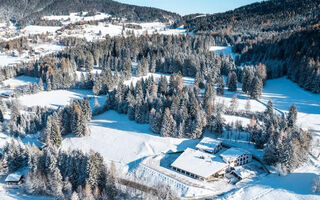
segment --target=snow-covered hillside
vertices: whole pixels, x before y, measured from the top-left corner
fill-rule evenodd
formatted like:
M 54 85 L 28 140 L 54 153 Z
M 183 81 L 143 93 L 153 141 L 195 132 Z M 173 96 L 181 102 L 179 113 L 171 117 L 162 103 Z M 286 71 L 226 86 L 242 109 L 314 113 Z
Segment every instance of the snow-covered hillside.
M 126 115 L 119 114 L 114 111 L 109 111 L 93 118 L 90 124 L 91 135 L 86 137 L 78 138 L 71 136 L 64 139 L 61 148 L 66 149 L 70 148 L 79 149 L 89 152 L 91 149 L 100 153 L 103 155 L 106 161 L 113 161 L 120 162 L 124 164 L 129 164 L 133 162 L 139 162 L 139 160 L 147 156 L 156 155 L 162 153 L 179 151 L 183 150 L 187 147 L 193 147 L 197 144 L 198 140 L 191 140 L 170 138 L 166 138 L 153 134 L 149 129 L 149 125 L 142 125 L 128 119 Z
M 305 129 L 310 129 L 315 130 L 320 135 L 320 94 L 314 94 L 305 90 L 301 88 L 296 84 L 289 80 L 285 78 L 280 78 L 278 79 L 268 80 L 266 85 L 263 89 L 262 99 L 261 100 L 267 104 L 268 99 L 272 101 L 274 106 L 284 112 L 287 112 L 289 108 L 292 104 L 296 104 L 298 111 L 298 124 Z

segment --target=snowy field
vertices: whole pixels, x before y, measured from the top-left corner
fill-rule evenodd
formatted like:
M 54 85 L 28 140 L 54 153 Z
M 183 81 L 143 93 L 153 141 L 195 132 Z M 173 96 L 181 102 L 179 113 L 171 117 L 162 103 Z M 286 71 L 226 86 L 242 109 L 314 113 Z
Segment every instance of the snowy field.
M 88 153 L 91 149 L 100 153 L 101 153 L 106 161 L 114 161 L 126 164 L 137 162 L 142 158 L 153 155 L 157 155 L 161 153 L 180 151 L 185 149 L 188 147 L 193 147 L 197 144 L 198 140 L 191 140 L 172 138 L 165 138 L 152 133 L 147 124 L 142 125 L 128 119 L 127 115 L 121 115 L 114 111 L 108 111 L 93 118 L 90 124 L 91 135 L 86 137 L 79 138 L 72 136 L 64 139 L 62 143 L 62 149 L 66 149 L 70 148 L 77 149 L 81 149 Z
M 54 33 L 59 29 L 62 27 L 56 26 L 44 26 L 32 25 L 28 25 L 30 26 L 26 26 L 23 30 L 22 28 L 21 33 L 25 36 L 36 34 L 49 33 L 53 34 Z
M 43 19 L 50 20 L 58 20 L 62 22 L 62 24 L 66 25 L 71 23 L 75 23 L 81 21 L 86 21 L 99 20 L 103 20 L 103 19 L 111 17 L 111 15 L 103 13 L 97 13 L 97 15 L 91 16 L 86 15 L 88 14 L 87 12 L 83 12 L 81 16 L 80 13 L 71 13 L 68 15 L 60 15 L 56 16 L 56 15 L 51 16 L 47 16 L 43 17 Z
M 315 130 L 320 135 L 320 94 L 314 94 L 305 90 L 301 88 L 296 84 L 289 80 L 284 77 L 278 79 L 268 80 L 266 85 L 263 89 L 262 99 L 261 100 L 266 103 L 270 100 L 272 101 L 274 106 L 284 112 L 287 112 L 289 108 L 292 104 L 296 104 L 298 111 L 298 124 L 302 126 L 302 128 L 307 129 L 311 129 Z
M 73 100 L 79 100 L 85 98 L 89 98 L 89 102 L 92 109 L 94 104 L 94 100 L 96 97 L 100 105 L 103 105 L 105 101 L 105 96 L 97 96 L 93 94 L 91 90 L 55 90 L 53 91 L 43 91 L 36 94 L 29 95 L 25 95 L 18 98 L 19 102 L 24 106 L 30 107 L 37 106 L 47 107 L 56 109 L 60 107 L 63 107 L 67 105 Z
M 16 57 L 2 53 L 0 53 L 0 67 L 8 66 L 10 65 L 14 65 L 21 62 L 22 61 L 28 61 L 20 57 Z
M 21 75 L 23 76 L 18 76 L 14 78 L 8 79 L 2 82 L 3 85 L 7 87 L 14 87 L 25 86 L 31 83 L 38 83 L 39 81 L 39 79 L 37 78 Z

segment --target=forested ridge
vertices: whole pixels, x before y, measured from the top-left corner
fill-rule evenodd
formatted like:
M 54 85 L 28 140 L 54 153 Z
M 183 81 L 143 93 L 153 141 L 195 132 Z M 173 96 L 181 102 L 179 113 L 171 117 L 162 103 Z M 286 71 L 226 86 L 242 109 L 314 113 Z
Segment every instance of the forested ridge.
M 264 63 L 267 67 L 268 78 L 274 78 L 286 76 L 293 81 L 298 83 L 301 87 L 316 93 L 320 93 L 319 86 L 320 88 L 319 39 L 320 0 L 289 0 L 277 1 L 271 0 L 258 3 L 256 3 L 223 13 L 209 15 L 202 17 L 195 17 L 194 15 L 186 16 L 176 26 L 184 24 L 187 29 L 197 32 L 198 34 L 209 33 L 215 37 L 224 37 L 228 43 L 234 46 L 233 50 L 237 53 L 239 53 L 241 58 L 237 61 L 237 65 L 245 63 Z
M 45 0 L 47 1 L 39 0 L 32 0 L 28 1 L 20 0 L 0 0 L 0 17 L 7 20 L 13 20 L 17 21 L 20 25 L 24 25 L 34 21 L 38 19 L 43 16 L 50 15 L 64 15 L 68 14 L 72 12 L 88 11 L 94 11 L 103 12 L 111 14 L 116 17 L 120 17 L 125 18 L 130 21 L 159 21 L 166 22 L 169 20 L 175 20 L 181 17 L 177 14 L 162 10 L 154 8 L 137 6 L 119 3 L 111 0 Z

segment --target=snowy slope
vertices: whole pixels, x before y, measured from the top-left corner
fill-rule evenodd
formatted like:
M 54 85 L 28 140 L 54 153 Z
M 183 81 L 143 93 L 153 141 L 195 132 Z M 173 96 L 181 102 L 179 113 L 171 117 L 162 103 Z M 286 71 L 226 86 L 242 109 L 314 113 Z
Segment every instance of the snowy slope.
M 101 153 L 106 161 L 112 160 L 126 164 L 136 161 L 146 156 L 155 155 L 165 152 L 172 151 L 183 150 L 187 147 L 194 147 L 198 141 L 196 140 L 191 140 L 171 138 L 166 138 L 153 134 L 149 129 L 149 125 L 142 125 L 128 119 L 127 115 L 121 115 L 114 111 L 108 111 L 93 118 L 90 124 L 91 135 L 86 137 L 77 138 L 73 136 L 64 139 L 62 143 L 62 149 L 66 149 L 70 148 L 77 149 L 81 149 L 88 153 L 91 149 Z
M 281 199 L 300 200 L 304 199 L 313 200 L 319 200 L 320 198 L 318 195 L 312 193 L 311 189 L 312 181 L 316 174 L 308 173 L 293 173 L 286 176 L 280 176 L 277 174 L 271 174 L 264 177 L 260 177 L 260 179 L 247 184 L 248 185 L 240 185 L 238 190 L 233 191 L 218 199 L 237 200 L 262 200 Z
M 314 94 L 305 90 L 301 88 L 296 84 L 289 80 L 283 77 L 278 79 L 268 80 L 266 85 L 263 89 L 262 100 L 263 102 L 267 103 L 268 99 L 272 101 L 274 106 L 275 107 L 285 112 L 287 112 L 289 108 L 292 104 L 296 104 L 298 111 L 298 124 L 302 126 L 305 129 L 311 129 L 315 130 L 320 135 L 320 94 Z

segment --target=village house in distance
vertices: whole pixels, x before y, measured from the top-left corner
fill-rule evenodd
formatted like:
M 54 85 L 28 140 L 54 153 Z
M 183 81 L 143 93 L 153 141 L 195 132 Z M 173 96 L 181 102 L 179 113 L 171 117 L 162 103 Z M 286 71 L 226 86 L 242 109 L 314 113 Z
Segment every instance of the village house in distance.
M 252 161 L 252 154 L 246 151 L 239 148 L 235 148 L 231 147 L 218 155 L 218 154 L 222 149 L 222 141 L 207 137 L 205 137 L 196 145 L 196 149 L 187 148 L 171 165 L 172 169 L 178 172 L 199 180 L 206 181 L 214 181 L 225 176 L 225 172 L 227 168 L 232 167 L 243 165 L 248 163 Z

